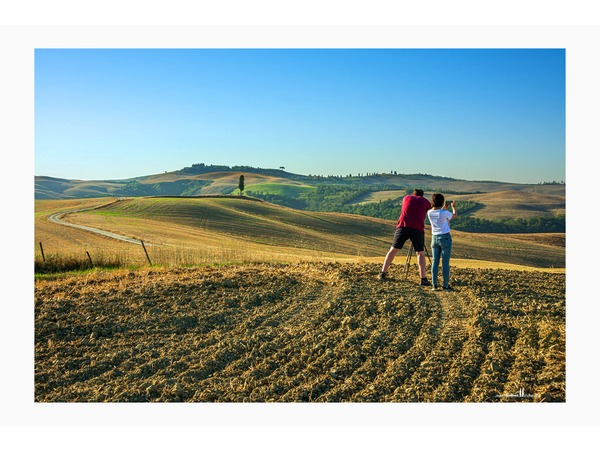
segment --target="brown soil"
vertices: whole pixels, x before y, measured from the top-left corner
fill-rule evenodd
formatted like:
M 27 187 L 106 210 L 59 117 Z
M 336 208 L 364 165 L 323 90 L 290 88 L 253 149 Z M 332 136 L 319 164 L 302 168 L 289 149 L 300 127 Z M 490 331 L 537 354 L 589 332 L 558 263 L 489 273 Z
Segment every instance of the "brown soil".
M 453 269 L 452 279 L 456 292 L 439 292 L 416 284 L 416 266 L 407 280 L 402 275 L 400 266 L 393 266 L 391 281 L 376 280 L 379 264 L 302 263 L 283 265 L 256 264 L 193 268 L 124 270 L 35 281 L 35 401 L 40 402 L 518 402 L 565 402 L 565 274 L 479 269 Z

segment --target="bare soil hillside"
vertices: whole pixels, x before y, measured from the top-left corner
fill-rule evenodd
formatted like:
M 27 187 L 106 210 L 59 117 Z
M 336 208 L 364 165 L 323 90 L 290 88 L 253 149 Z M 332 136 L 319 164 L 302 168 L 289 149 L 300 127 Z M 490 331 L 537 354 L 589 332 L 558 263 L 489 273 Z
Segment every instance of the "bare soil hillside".
M 525 219 L 548 215 L 564 215 L 566 211 L 565 208 L 565 195 L 553 195 L 540 192 L 521 190 L 506 190 L 504 191 L 472 195 L 453 196 L 459 202 L 462 200 L 469 200 L 476 201 L 484 206 L 480 209 L 474 212 L 472 216 L 491 220 L 506 218 L 521 218 Z

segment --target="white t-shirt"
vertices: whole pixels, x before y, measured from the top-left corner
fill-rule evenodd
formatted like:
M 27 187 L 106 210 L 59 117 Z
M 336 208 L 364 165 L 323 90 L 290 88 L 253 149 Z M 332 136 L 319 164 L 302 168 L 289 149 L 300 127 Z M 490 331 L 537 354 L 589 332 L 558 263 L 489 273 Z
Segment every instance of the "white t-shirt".
M 450 232 L 450 227 L 449 222 L 453 215 L 451 211 L 440 209 L 437 210 L 431 209 L 428 212 L 429 221 L 432 227 L 432 234 L 435 235 L 445 234 Z

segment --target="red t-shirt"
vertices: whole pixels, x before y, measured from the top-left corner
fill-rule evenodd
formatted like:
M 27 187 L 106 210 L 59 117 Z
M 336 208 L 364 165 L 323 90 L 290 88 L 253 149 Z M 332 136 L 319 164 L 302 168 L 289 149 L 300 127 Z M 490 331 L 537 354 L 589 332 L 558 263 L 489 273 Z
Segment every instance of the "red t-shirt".
M 403 227 L 404 228 L 411 228 L 424 231 L 424 222 L 428 210 L 432 208 L 431 203 L 426 199 L 424 197 L 412 195 L 408 195 L 404 197 L 402 204 L 402 209 L 397 224 L 397 228 Z

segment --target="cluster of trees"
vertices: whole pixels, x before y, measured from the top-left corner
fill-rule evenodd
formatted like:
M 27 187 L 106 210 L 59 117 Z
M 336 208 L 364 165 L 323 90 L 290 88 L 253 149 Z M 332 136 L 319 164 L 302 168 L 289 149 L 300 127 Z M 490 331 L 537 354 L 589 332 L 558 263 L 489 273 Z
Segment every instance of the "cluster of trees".
M 360 205 L 352 204 L 367 194 L 381 189 L 388 190 L 400 190 L 402 194 L 406 193 L 406 188 L 401 189 L 396 186 L 378 186 L 377 188 L 361 185 L 358 183 L 350 185 L 328 184 L 318 184 L 315 189 L 301 193 L 296 197 L 290 197 L 267 193 L 259 192 L 253 192 L 253 195 L 269 202 L 299 209 L 323 212 L 339 212 L 354 213 Z M 379 216 L 373 215 L 373 217 L 381 217 Z M 396 206 L 396 215 L 398 206 Z
M 183 174 L 200 174 L 218 172 L 237 172 L 258 173 L 273 176 L 284 176 L 290 179 L 305 179 L 306 177 L 302 175 L 291 174 L 284 171 L 285 167 L 282 166 L 278 169 L 265 169 L 248 166 L 237 166 L 215 165 L 207 165 L 203 163 L 198 163 L 197 164 L 193 164 L 189 167 L 186 167 L 176 172 Z
M 203 163 L 197 163 L 199 164 L 194 164 L 190 167 L 186 167 L 180 170 L 179 169 L 179 173 L 190 174 L 199 174 L 206 173 L 227 171 L 231 171 L 231 167 L 224 165 L 206 165 Z
M 391 171 L 387 173 L 368 172 L 355 174 L 339 175 L 321 175 L 315 174 L 303 175 L 293 174 L 285 171 L 285 167 L 281 166 L 277 169 L 265 169 L 257 167 L 245 166 L 209 165 L 202 163 L 195 163 L 176 172 L 183 174 L 200 174 L 216 172 L 239 172 L 258 173 L 275 176 L 283 176 L 290 179 L 307 181 L 328 182 L 354 183 L 359 182 L 368 182 L 368 180 L 362 180 L 362 178 L 375 177 L 388 177 L 391 175 L 398 175 L 397 171 Z M 400 176 L 409 177 L 420 177 L 432 179 L 444 179 L 451 180 L 451 177 L 437 176 L 421 173 L 415 174 L 400 174 Z
M 306 210 L 306 203 L 304 200 L 292 197 L 284 196 L 279 195 L 270 193 L 258 192 L 253 191 L 252 196 L 266 201 L 271 203 L 288 207 L 301 210 Z
M 489 220 L 466 216 L 460 216 L 453 221 L 452 227 L 457 230 L 472 232 L 503 233 L 525 233 L 548 232 L 566 232 L 566 224 L 565 215 L 553 217 L 538 217 L 529 219 L 515 218 L 508 218 L 496 220 Z
M 337 212 L 361 215 L 389 220 L 396 220 L 399 216 L 403 196 L 412 192 L 412 188 L 399 189 L 398 187 L 392 187 L 399 191 L 399 198 L 359 204 L 358 201 L 370 192 L 382 190 L 382 187 L 325 185 L 319 185 L 315 190 L 301 193 L 296 198 L 254 191 L 253 195 L 269 202 L 297 209 L 324 212 Z M 502 233 L 565 232 L 565 216 L 549 217 L 538 217 L 530 219 L 508 218 L 497 220 L 489 220 L 472 217 L 467 215 L 484 206 L 474 201 L 459 201 L 459 217 L 453 221 L 452 228 L 458 230 L 472 232 Z M 392 190 L 388 185 L 386 190 Z
M 413 188 L 401 187 L 394 185 L 383 185 L 372 186 L 357 183 L 348 186 L 323 184 L 318 186 L 313 190 L 301 193 L 296 197 L 286 197 L 274 194 L 253 191 L 253 195 L 266 201 L 298 209 L 323 212 L 338 212 L 354 214 L 391 220 L 397 220 L 400 211 L 402 199 L 405 195 L 412 193 Z M 397 198 L 377 202 L 357 203 L 370 193 L 382 190 L 398 191 Z M 461 211 L 473 210 L 481 206 L 475 202 L 461 202 Z

